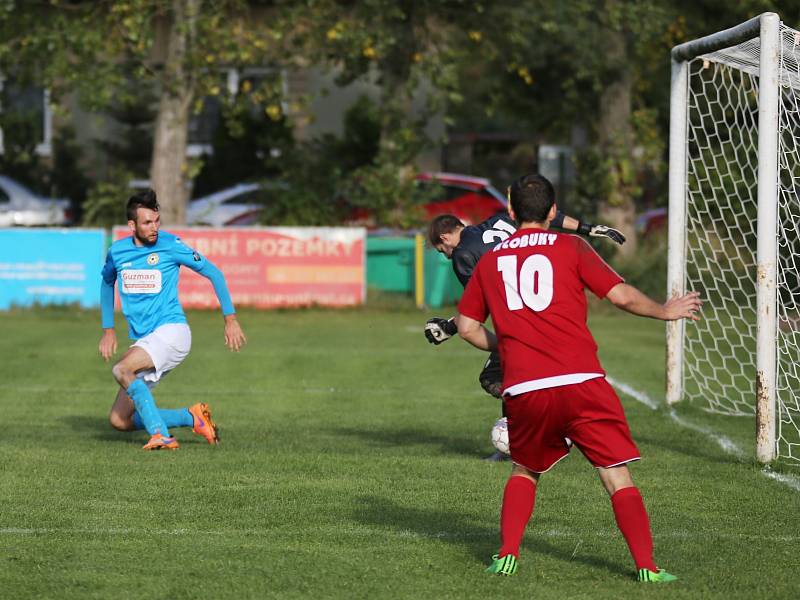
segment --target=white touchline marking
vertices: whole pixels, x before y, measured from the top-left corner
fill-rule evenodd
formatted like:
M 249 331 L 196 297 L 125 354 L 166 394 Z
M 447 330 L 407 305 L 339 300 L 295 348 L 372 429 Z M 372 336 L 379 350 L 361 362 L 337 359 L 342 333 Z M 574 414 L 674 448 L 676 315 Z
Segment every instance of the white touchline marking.
M 765 476 L 785 484 L 799 492 L 800 490 L 800 479 L 797 478 L 790 475 L 775 472 L 767 468 L 766 468 L 761 471 Z
M 670 409 L 669 414 L 670 418 L 678 424 L 684 427 L 703 434 L 714 440 L 726 453 L 734 455 L 741 460 L 745 458 L 745 453 L 731 440 L 727 436 L 716 434 L 711 430 L 701 426 L 689 422 L 677 415 L 674 409 Z
M 656 401 L 650 398 L 646 393 L 639 391 L 624 383 L 616 380 L 606 375 L 606 380 L 614 387 L 629 396 L 653 410 L 657 410 L 659 407 Z
M 710 429 L 690 422 L 677 415 L 674 409 L 670 409 L 668 413 L 670 418 L 676 423 L 681 426 L 703 434 L 711 438 L 725 452 L 734 456 L 741 461 L 746 459 L 746 453 L 734 442 L 726 436 L 716 433 Z M 622 392 L 654 410 L 658 409 L 659 405 L 646 394 L 610 377 L 606 376 L 608 382 Z M 775 472 L 767 467 L 760 471 L 765 476 L 788 486 L 796 491 L 800 491 L 800 479 L 791 475 Z

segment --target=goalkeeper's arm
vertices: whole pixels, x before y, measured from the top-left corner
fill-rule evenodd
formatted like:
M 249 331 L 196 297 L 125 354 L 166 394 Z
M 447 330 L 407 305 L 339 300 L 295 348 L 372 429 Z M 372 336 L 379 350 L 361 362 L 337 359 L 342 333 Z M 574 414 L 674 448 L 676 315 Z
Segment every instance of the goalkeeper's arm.
M 625 236 L 618 230 L 604 225 L 598 225 L 580 221 L 577 219 L 564 215 L 560 223 L 552 222 L 551 226 L 557 227 L 571 231 L 575 231 L 579 234 L 594 237 L 606 237 L 619 244 L 623 244 L 626 240 Z
M 438 345 L 455 335 L 459 331 L 455 322 L 455 317 L 448 319 L 434 317 L 426 322 L 424 333 L 427 340 L 434 345 Z

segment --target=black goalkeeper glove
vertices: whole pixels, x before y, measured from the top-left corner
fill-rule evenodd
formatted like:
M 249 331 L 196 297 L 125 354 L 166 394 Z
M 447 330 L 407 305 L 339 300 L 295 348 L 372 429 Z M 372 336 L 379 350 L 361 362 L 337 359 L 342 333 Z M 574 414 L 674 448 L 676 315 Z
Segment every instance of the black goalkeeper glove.
M 619 231 L 613 228 L 606 226 L 580 222 L 577 232 L 582 235 L 586 235 L 594 237 L 607 237 L 618 244 L 622 245 L 626 240 L 625 236 Z
M 457 333 L 457 326 L 453 318 L 449 319 L 437 318 L 428 319 L 425 326 L 424 331 L 425 336 L 431 344 L 438 345 L 445 341 Z

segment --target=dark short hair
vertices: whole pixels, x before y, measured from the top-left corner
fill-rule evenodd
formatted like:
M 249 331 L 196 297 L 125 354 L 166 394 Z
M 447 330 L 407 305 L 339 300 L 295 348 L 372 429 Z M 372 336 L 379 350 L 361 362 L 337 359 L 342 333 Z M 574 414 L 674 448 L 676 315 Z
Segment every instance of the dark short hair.
M 555 201 L 555 193 L 551 182 L 541 175 L 535 174 L 529 174 L 521 177 L 512 183 L 509 189 L 509 199 L 518 223 L 531 222 L 544 222 Z
M 148 189 L 135 194 L 128 199 L 126 210 L 128 220 L 136 221 L 137 213 L 137 208 L 146 208 L 155 211 L 159 211 L 159 207 L 155 191 L 151 189 Z
M 464 224 L 455 216 L 450 214 L 446 214 L 438 216 L 431 221 L 428 228 L 428 238 L 431 245 L 435 246 L 441 243 L 441 235 L 453 232 L 460 228 L 464 228 Z

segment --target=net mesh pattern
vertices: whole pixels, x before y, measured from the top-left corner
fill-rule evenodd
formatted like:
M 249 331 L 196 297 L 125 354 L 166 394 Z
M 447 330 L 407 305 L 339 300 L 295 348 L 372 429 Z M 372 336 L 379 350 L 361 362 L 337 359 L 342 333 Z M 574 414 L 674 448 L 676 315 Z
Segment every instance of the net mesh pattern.
M 687 289 L 699 291 L 705 300 L 702 321 L 686 326 L 684 345 L 684 389 L 687 398 L 710 411 L 732 415 L 754 415 L 756 399 L 756 317 L 758 154 L 759 39 L 694 58 L 689 64 L 689 86 L 687 112 L 687 186 L 686 268 Z M 778 455 L 782 458 L 800 462 L 800 33 L 781 24 L 779 135 L 779 174 L 777 244 L 778 325 L 777 338 Z

